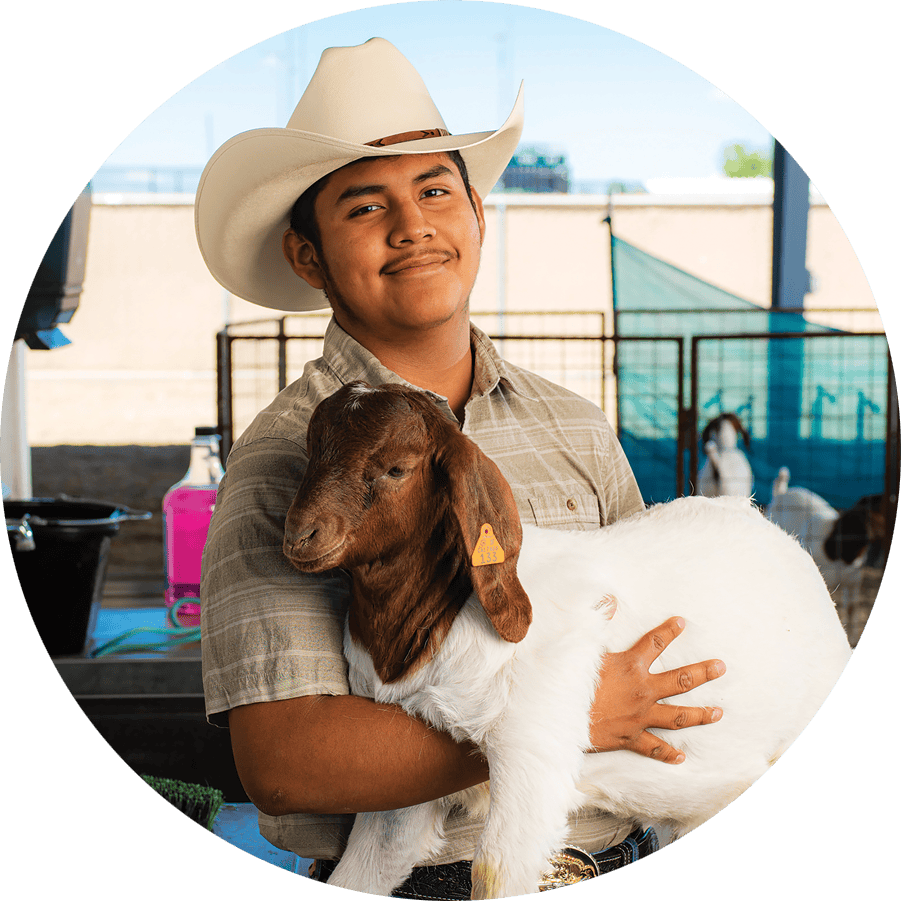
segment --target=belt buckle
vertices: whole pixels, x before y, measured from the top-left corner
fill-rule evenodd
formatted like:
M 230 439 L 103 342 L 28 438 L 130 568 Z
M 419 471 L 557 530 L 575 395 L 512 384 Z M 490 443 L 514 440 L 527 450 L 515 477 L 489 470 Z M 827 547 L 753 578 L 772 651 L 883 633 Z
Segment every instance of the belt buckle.
M 600 871 L 595 861 L 588 852 L 576 847 L 568 846 L 555 854 L 549 859 L 550 869 L 543 873 L 539 883 L 539 891 L 552 890 L 598 876 Z

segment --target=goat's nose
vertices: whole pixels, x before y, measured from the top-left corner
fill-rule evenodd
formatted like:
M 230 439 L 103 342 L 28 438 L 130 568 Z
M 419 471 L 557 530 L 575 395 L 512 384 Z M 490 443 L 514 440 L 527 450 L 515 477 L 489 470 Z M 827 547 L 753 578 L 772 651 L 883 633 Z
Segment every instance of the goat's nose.
M 316 526 L 311 526 L 296 534 L 295 539 L 295 544 L 302 544 L 308 542 L 316 534 L 317 530 Z

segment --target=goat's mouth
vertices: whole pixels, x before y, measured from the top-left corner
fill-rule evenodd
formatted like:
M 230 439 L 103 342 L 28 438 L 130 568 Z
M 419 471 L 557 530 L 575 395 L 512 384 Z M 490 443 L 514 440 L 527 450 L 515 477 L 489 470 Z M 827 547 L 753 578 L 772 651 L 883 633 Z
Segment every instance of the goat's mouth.
M 300 571 L 312 573 L 321 572 L 334 567 L 338 565 L 340 554 L 347 540 L 345 535 L 331 548 L 323 553 L 318 553 L 318 548 L 298 548 L 295 543 L 286 542 L 284 552 L 290 563 Z

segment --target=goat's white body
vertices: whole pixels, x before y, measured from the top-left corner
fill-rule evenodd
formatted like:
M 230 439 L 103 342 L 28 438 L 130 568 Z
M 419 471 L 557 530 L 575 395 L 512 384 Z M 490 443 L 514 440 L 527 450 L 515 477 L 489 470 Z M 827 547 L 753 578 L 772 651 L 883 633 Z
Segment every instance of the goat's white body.
M 819 556 L 818 564 L 825 561 L 822 547 L 839 515 L 838 511 L 820 496 L 805 488 L 799 487 L 791 487 L 779 494 L 775 493 L 767 510 L 767 517 L 789 533 L 795 536 L 806 550 L 815 558 Z
M 795 536 L 812 557 L 839 607 L 847 611 L 851 610 L 856 602 L 862 585 L 864 552 L 849 564 L 840 559 L 831 559 L 826 553 L 824 545 L 840 515 L 823 497 L 803 487 L 789 487 L 777 492 L 775 484 L 773 498 L 767 509 L 767 517 L 785 531 Z
M 851 652 L 820 573 L 800 545 L 766 520 L 747 500 L 684 498 L 594 532 L 564 532 L 525 527 L 517 573 L 533 605 L 533 622 L 524 641 L 514 645 L 500 640 L 475 597 L 470 597 L 433 660 L 395 683 L 382 685 L 366 652 L 346 637 L 352 692 L 396 704 L 438 728 L 475 742 L 487 757 L 491 775 L 490 806 L 484 786 L 435 802 L 394 812 L 358 815 L 348 847 L 330 882 L 361 891 L 387 895 L 405 879 L 413 865 L 441 847 L 442 822 L 450 804 L 461 803 L 488 817 L 473 864 L 474 896 L 498 897 L 534 892 L 549 855 L 565 845 L 568 814 L 584 805 L 596 806 L 629 820 L 670 824 L 678 835 L 690 830 L 733 800 L 771 765 L 807 724 L 834 685 Z M 665 735 L 687 755 L 682 765 L 667 765 L 627 751 L 583 754 L 588 745 L 588 713 L 605 652 L 625 650 L 648 631 L 676 613 L 686 619 L 686 628 L 654 665 L 657 672 L 715 657 L 726 660 L 727 674 L 694 690 L 678 703 L 722 706 L 725 715 L 718 723 Z M 616 610 L 603 600 L 615 596 Z

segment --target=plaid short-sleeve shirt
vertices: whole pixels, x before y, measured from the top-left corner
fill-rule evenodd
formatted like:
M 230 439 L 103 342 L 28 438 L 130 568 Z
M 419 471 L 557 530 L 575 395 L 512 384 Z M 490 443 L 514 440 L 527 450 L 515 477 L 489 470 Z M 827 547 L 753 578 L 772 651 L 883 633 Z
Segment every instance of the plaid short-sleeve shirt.
M 218 496 L 203 559 L 201 597 L 202 658 L 207 717 L 214 725 L 227 726 L 227 711 L 235 706 L 314 694 L 349 693 L 342 641 L 349 586 L 343 574 L 306 575 L 294 570 L 281 552 L 285 518 L 307 463 L 305 442 L 308 422 L 317 404 L 350 380 L 362 379 L 373 385 L 403 381 L 331 320 L 327 328 L 322 357 L 308 363 L 301 377 L 283 391 L 256 418 L 232 448 Z M 594 403 L 502 360 L 486 335 L 471 325 L 475 367 L 472 394 L 466 405 L 463 430 L 497 465 L 510 484 L 522 520 L 547 528 L 594 529 L 644 508 L 633 474 L 605 416 Z M 276 845 L 306 857 L 336 858 L 353 817 L 298 814 L 275 818 L 260 814 L 261 833 Z M 582 815 L 578 837 L 590 851 L 619 841 L 629 826 Z M 460 816 L 448 825 L 448 853 L 428 863 L 471 858 L 479 829 Z M 432 395 L 452 418 L 446 398 Z

